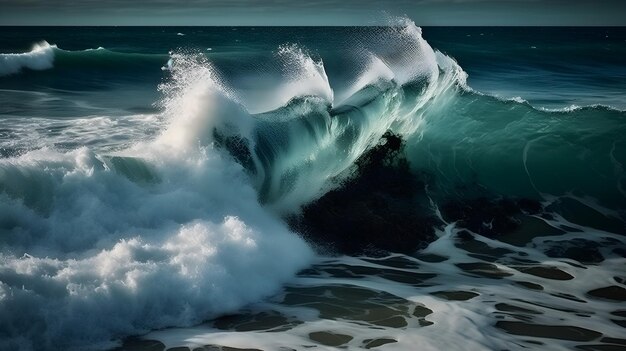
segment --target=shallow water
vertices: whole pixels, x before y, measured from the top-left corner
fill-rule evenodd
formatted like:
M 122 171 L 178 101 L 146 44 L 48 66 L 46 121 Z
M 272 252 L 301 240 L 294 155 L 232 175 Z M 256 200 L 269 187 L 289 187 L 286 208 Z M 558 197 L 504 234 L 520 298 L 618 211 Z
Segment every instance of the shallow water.
M 313 266 L 303 271 L 278 294 L 262 303 L 253 304 L 235 314 L 224 316 L 193 328 L 157 331 L 126 342 L 122 350 L 153 350 L 182 346 L 191 349 L 258 349 L 262 350 L 295 349 L 367 349 L 372 348 L 405 350 L 410 349 L 458 349 L 493 350 L 497 349 L 620 350 L 626 347 L 623 335 L 626 295 L 624 271 L 626 240 L 621 236 L 566 222 L 530 217 L 526 226 L 499 242 L 479 236 L 459 235 L 459 229 L 450 224 L 435 242 L 415 256 L 397 255 L 377 258 L 365 257 L 339 257 L 319 258 Z

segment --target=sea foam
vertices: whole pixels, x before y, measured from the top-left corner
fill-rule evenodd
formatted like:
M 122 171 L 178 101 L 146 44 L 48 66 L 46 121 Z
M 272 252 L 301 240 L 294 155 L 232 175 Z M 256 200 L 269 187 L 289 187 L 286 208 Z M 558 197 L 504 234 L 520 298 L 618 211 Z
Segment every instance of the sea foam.
M 169 81 L 162 85 L 162 114 L 157 118 L 164 127 L 153 140 L 140 142 L 116 152 L 106 153 L 85 147 L 60 152 L 53 144 L 18 155 L 0 159 L 0 311 L 1 349 L 95 349 L 115 346 L 123 337 L 169 326 L 189 326 L 258 300 L 274 292 L 314 259 L 311 248 L 277 217 L 282 214 L 293 214 L 352 175 L 353 163 L 390 129 L 407 140 L 407 153 L 412 166 L 435 176 L 440 193 L 456 192 L 468 179 L 484 188 L 508 195 L 536 196 L 538 192 L 527 183 L 530 175 L 543 194 L 580 187 L 581 192 L 617 202 L 623 200 L 623 169 L 624 145 L 615 142 L 623 132 L 618 111 L 579 109 L 564 112 L 579 118 L 563 119 L 514 101 L 507 102 L 475 93 L 466 86 L 467 74 L 449 57 L 430 48 L 413 23 L 381 30 L 377 35 L 359 39 L 362 55 L 352 84 L 336 95 L 321 60 L 314 59 L 298 46 L 289 45 L 279 48 L 276 56 L 282 72 L 264 104 L 252 104 L 223 80 L 220 73 L 203 55 L 173 54 L 168 67 Z M 3 56 L 3 67 L 27 68 L 31 53 Z M 596 161 L 604 183 L 588 182 L 584 162 Z M 598 112 L 596 132 L 590 133 L 583 119 L 589 111 Z M 33 57 L 48 52 L 51 47 L 33 51 Z M 450 321 L 450 330 L 467 327 Z M 108 55 L 106 49 L 89 55 Z M 551 131 L 553 140 L 542 135 Z
M 34 45 L 30 52 L 22 53 L 14 53 L 0 54 L 0 76 L 3 76 L 18 73 L 25 68 L 33 70 L 45 70 L 53 67 L 54 57 L 54 50 L 56 49 L 56 45 L 50 45 L 47 41 L 43 41 Z
M 84 147 L 68 152 L 44 148 L 15 157 L 0 160 L 0 221 L 2 228 L 0 262 L 0 329 L 7 333 L 0 342 L 0 349 L 100 349 L 115 346 L 121 337 L 167 326 L 194 325 L 207 318 L 232 311 L 272 293 L 312 259 L 312 252 L 307 244 L 257 201 L 257 194 L 240 165 L 213 145 L 211 133 L 197 134 L 199 130 L 211 130 L 211 94 L 220 90 L 210 77 L 210 68 L 186 65 L 187 70 L 174 74 L 171 89 L 164 88 L 166 106 L 179 107 L 192 100 L 206 102 L 193 108 L 177 109 L 175 114 L 164 113 L 168 126 L 155 141 L 138 143 L 131 149 L 108 155 L 100 155 Z

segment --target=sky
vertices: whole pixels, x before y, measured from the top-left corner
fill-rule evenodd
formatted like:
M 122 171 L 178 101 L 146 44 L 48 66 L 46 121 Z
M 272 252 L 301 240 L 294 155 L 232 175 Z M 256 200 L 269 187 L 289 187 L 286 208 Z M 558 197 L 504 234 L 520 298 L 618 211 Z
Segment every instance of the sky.
M 0 25 L 254 25 L 376 25 L 389 23 L 389 17 L 404 16 L 409 17 L 419 26 L 444 26 L 481 25 L 485 26 L 512 25 L 598 25 L 603 26 L 626 25 L 626 0 L 421 0 L 239 0 L 0 0 Z

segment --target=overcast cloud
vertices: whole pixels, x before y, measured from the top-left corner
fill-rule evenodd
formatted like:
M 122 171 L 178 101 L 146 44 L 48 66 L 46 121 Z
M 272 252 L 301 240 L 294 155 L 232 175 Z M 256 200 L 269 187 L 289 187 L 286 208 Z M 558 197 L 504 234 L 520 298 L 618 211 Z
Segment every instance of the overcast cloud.
M 0 25 L 224 25 L 365 25 L 384 24 L 389 16 L 409 16 L 419 25 L 626 25 L 626 0 L 498 0 L 342 0 L 323 0 L 303 1 L 281 0 L 256 1 L 252 0 L 107 0 L 0 0 Z

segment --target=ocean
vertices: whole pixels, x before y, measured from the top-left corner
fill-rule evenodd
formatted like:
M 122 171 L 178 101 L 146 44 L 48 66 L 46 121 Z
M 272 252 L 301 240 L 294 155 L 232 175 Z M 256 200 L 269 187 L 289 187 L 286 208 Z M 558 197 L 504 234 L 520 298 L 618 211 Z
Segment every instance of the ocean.
M 626 111 L 626 28 L 618 27 L 421 27 L 403 18 L 382 27 L 0 27 L 0 350 L 357 350 L 626 350 Z

